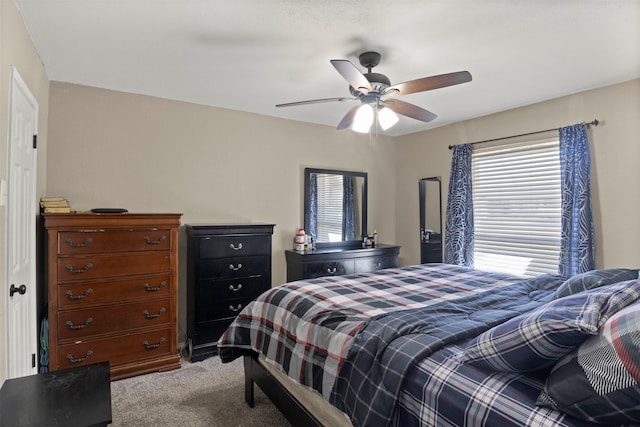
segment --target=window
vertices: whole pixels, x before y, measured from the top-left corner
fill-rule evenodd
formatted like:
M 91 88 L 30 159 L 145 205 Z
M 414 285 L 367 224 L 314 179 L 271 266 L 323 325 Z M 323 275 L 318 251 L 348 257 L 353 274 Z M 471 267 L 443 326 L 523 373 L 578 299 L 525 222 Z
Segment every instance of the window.
M 338 242 L 342 241 L 343 216 L 343 176 L 334 174 L 317 174 L 317 188 L 318 208 L 317 237 L 318 241 L 325 242 Z
M 474 249 L 474 268 L 532 276 L 545 273 L 557 274 L 559 261 L 561 226 L 561 186 L 559 152 L 559 141 L 555 139 L 542 141 L 512 144 L 482 148 L 475 148 L 472 157 L 472 176 L 475 238 Z

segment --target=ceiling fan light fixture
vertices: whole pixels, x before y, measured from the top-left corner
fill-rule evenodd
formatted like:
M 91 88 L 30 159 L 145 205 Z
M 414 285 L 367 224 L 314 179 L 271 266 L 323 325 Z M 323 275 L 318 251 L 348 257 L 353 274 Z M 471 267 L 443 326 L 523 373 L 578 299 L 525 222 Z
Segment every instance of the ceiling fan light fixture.
M 358 109 L 355 115 L 352 130 L 356 132 L 363 133 L 368 133 L 373 122 L 374 114 L 373 109 L 370 104 L 365 103 Z
M 386 107 L 381 107 L 378 112 L 378 117 L 379 123 L 382 129 L 385 130 L 389 129 L 399 121 L 397 114 L 390 109 Z

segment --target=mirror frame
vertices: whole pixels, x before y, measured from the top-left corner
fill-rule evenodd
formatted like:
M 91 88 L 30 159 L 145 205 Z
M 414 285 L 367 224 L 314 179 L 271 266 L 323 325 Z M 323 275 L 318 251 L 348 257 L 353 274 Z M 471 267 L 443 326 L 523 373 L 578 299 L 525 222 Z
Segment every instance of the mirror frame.
M 362 242 L 362 238 L 367 232 L 367 221 L 368 175 L 366 172 L 362 172 L 313 168 L 304 168 L 304 224 L 305 230 L 310 230 L 310 222 L 309 207 L 311 202 L 309 188 L 311 174 L 332 174 L 356 177 L 360 177 L 364 179 L 362 193 L 361 225 L 362 229 L 360 235 L 360 239 L 338 242 L 316 242 L 316 248 L 320 249 L 325 248 L 354 247 L 353 246 L 361 247 Z
M 442 211 L 442 187 L 441 176 L 436 177 L 422 178 L 419 183 L 419 192 L 420 214 L 420 231 L 424 230 L 426 226 L 426 213 L 425 209 L 426 195 L 426 189 L 425 187 L 427 182 L 437 182 L 438 184 L 439 222 L 439 233 L 442 237 L 443 230 Z

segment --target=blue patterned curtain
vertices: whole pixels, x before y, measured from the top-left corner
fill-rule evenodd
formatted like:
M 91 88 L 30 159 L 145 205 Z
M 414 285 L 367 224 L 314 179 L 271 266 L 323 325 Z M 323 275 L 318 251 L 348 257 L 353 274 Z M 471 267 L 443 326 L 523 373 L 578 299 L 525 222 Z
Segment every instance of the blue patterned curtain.
M 313 237 L 314 241 L 317 241 L 317 224 L 318 206 L 317 173 L 312 173 L 308 175 L 310 179 L 309 182 L 309 230 L 304 231 Z
M 354 203 L 354 183 L 355 177 L 347 176 L 343 176 L 343 183 L 343 240 L 347 241 L 350 240 L 356 240 L 356 234 L 355 230 L 356 226 L 356 219 Z
M 561 171 L 562 207 L 561 242 L 559 270 L 559 274 L 568 277 L 591 270 L 595 269 L 594 242 L 594 229 L 591 206 L 590 175 L 590 159 L 587 134 L 585 123 L 559 128 L 559 136 Z
M 452 158 L 451 173 L 449 184 L 446 217 L 446 227 L 444 257 L 444 263 L 462 265 L 472 267 L 474 263 L 474 235 L 473 212 L 471 167 L 471 160 L 473 148 L 471 144 L 454 145 Z

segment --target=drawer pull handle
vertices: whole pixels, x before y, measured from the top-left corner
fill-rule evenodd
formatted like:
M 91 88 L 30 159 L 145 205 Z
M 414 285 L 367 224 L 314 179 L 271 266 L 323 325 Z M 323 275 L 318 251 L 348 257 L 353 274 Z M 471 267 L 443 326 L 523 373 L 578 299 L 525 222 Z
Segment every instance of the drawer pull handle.
M 165 338 L 163 337 L 161 337 L 158 344 L 150 344 L 147 340 L 143 341 L 143 345 L 147 348 L 145 349 L 155 349 L 159 347 L 165 342 Z
M 147 319 L 151 319 L 160 317 L 165 311 L 165 309 L 163 306 L 159 311 L 158 313 L 154 314 L 150 314 L 148 310 L 144 310 L 143 313 L 143 314 Z
M 158 287 L 152 287 L 147 283 L 144 284 L 144 287 L 146 291 L 153 292 L 161 290 L 162 288 L 166 286 L 166 282 L 164 281 L 162 281 L 159 285 Z
M 86 323 L 82 324 L 74 325 L 73 322 L 69 321 L 66 321 L 65 323 L 67 327 L 73 330 L 83 329 L 88 326 L 93 322 L 93 319 L 89 317 L 85 322 Z
M 337 270 L 336 266 L 331 269 L 327 268 L 327 273 L 330 274 L 335 274 Z
M 83 242 L 78 243 L 74 243 L 72 239 L 70 238 L 65 240 L 65 242 L 68 246 L 76 248 L 84 247 L 89 244 L 93 242 L 93 239 L 89 237 Z
M 91 263 L 87 263 L 84 268 L 74 269 L 73 265 L 69 265 L 69 264 L 65 266 L 66 269 L 73 274 L 77 274 L 84 273 L 91 269 L 94 265 Z
M 74 300 L 78 300 L 83 299 L 92 294 L 93 290 L 89 288 L 85 290 L 84 294 L 78 295 L 73 295 L 73 293 L 71 290 L 67 290 L 65 293 L 68 299 Z
M 381 262 L 377 262 L 375 265 L 376 270 L 377 269 L 380 269 L 382 265 L 382 263 Z
M 243 285 L 242 284 L 238 284 L 237 287 L 234 287 L 232 283 L 230 286 L 229 284 L 229 290 L 236 292 L 242 289 Z
M 243 246 L 243 244 L 241 243 L 238 244 L 238 246 L 236 246 L 232 243 L 229 245 L 232 250 L 242 250 Z
M 241 269 L 242 268 L 242 264 L 240 262 L 236 268 L 233 264 L 231 264 L 229 265 L 229 269 L 235 271 L 237 271 Z
M 66 357 L 66 359 L 68 359 L 70 363 L 80 363 L 84 361 L 88 358 L 93 355 L 93 351 L 92 350 L 88 350 L 84 357 L 81 357 L 74 359 L 72 355 L 71 354 L 67 354 Z
M 231 305 L 228 307 L 230 311 L 237 312 L 241 311 L 242 307 L 242 304 L 238 303 L 236 307 L 234 307 Z
M 159 244 L 165 240 L 166 240 L 166 236 L 162 234 L 158 240 L 152 240 L 150 237 L 146 236 L 143 238 L 146 243 L 151 245 L 155 245 Z

